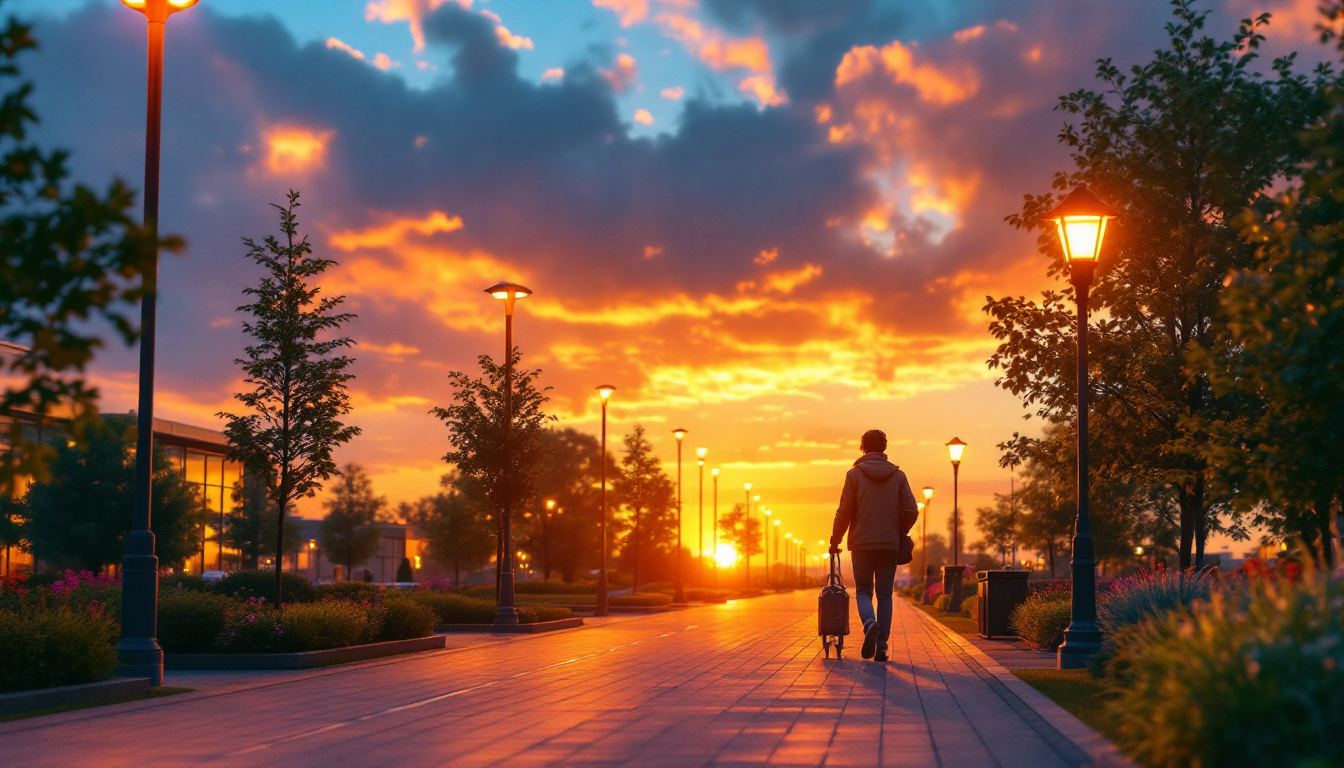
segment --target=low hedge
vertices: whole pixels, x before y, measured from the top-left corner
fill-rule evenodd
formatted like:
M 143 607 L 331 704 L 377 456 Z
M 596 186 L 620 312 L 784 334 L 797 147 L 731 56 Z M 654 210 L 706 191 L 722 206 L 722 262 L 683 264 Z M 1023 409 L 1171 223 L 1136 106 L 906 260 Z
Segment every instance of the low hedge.
M 518 581 L 515 585 L 515 593 L 520 594 L 553 595 L 596 594 L 597 586 L 595 582 L 584 582 L 566 583 L 562 581 L 552 579 L 543 581 L 537 580 Z
M 402 597 L 384 600 L 377 616 L 378 624 L 376 641 L 389 641 L 410 639 L 429 636 L 438 622 L 437 614 L 431 608 Z
M 175 591 L 207 592 L 211 590 L 211 584 L 200 576 L 188 574 L 172 574 L 160 577 L 160 592 Z
M 240 599 L 261 598 L 268 602 L 273 601 L 275 589 L 275 572 L 268 570 L 245 570 L 231 573 L 214 584 L 211 590 L 216 593 Z M 282 598 L 285 603 L 295 602 L 300 603 L 313 601 L 318 598 L 315 589 L 306 578 L 283 571 L 281 575 L 282 591 Z
M 440 624 L 493 624 L 497 611 L 497 603 L 492 599 L 486 600 L 453 593 L 417 592 L 406 593 L 406 598 L 430 609 L 434 612 Z M 568 607 L 539 605 L 521 605 L 517 607 L 520 623 L 533 623 L 573 617 L 572 611 Z
M 689 601 L 722 602 L 730 598 L 734 595 L 734 591 L 723 589 L 699 588 L 689 588 L 685 590 L 686 599 Z
M 226 596 L 208 593 L 183 590 L 165 590 L 160 593 L 157 638 L 166 653 L 206 653 L 214 650 L 217 638 L 225 631 L 229 610 L 238 605 L 236 601 Z
M 48 687 L 92 683 L 111 676 L 117 662 L 115 647 L 118 631 L 116 622 L 98 611 L 60 609 L 18 612 L 0 611 L 0 693 Z
M 1014 609 L 1010 617 L 1010 625 L 1018 636 L 1044 650 L 1054 650 L 1062 643 L 1064 630 L 1068 627 L 1071 619 L 1071 592 L 1055 590 L 1039 592 L 1031 595 L 1021 604 Z
M 654 607 L 668 605 L 672 602 L 672 596 L 663 593 L 653 592 L 614 596 L 609 597 L 608 604 L 612 606 L 639 607 Z
M 384 592 L 383 588 L 377 585 L 361 581 L 340 581 L 335 583 L 320 584 L 313 588 L 314 598 L 320 600 L 329 597 L 338 599 L 371 600 L 375 599 Z
M 1344 628 L 1344 583 L 1317 575 L 1298 584 L 1268 579 L 1234 590 L 1215 590 L 1207 603 L 1197 604 L 1192 613 L 1174 611 L 1161 618 L 1132 625 L 1117 634 L 1115 656 L 1110 666 L 1115 697 L 1108 706 L 1121 746 L 1140 763 L 1151 766 L 1344 766 Z

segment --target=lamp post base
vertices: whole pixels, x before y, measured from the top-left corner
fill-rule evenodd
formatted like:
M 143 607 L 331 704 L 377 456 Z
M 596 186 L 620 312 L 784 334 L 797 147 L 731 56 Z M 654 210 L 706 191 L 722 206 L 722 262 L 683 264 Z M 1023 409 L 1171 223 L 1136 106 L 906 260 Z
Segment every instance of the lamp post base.
M 493 624 L 495 626 L 511 626 L 519 624 L 519 617 L 514 603 L 515 589 L 515 574 L 509 570 L 501 574 L 500 588 L 501 600 Z
M 1095 629 L 1075 629 L 1071 627 L 1065 630 L 1065 638 L 1064 642 L 1057 651 L 1057 670 L 1087 668 L 1089 659 L 1100 650 L 1101 640 L 1101 633 Z
M 594 616 L 599 617 L 608 615 L 608 584 L 606 571 L 605 568 L 599 572 L 597 582 L 597 596 Z
M 149 678 L 151 688 L 162 686 L 164 670 L 164 654 L 162 649 L 154 638 L 123 640 L 117 647 L 119 661 L 115 674 L 120 677 Z

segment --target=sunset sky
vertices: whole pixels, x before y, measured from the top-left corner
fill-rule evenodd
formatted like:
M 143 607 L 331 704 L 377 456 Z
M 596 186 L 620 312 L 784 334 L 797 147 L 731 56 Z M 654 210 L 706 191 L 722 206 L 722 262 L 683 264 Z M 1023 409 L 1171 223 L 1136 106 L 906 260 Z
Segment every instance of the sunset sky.
M 519 305 L 515 334 L 527 365 L 542 368 L 559 424 L 597 432 L 597 384 L 612 383 L 611 440 L 642 422 L 675 474 L 674 427 L 687 428 L 686 532 L 693 541 L 696 509 L 694 446 L 709 447 L 709 465 L 721 467 L 721 508 L 739 500 L 748 480 L 792 530 L 812 543 L 827 534 L 842 478 L 865 428 L 884 428 L 913 485 L 937 488 L 929 530 L 942 532 L 951 507 L 952 475 L 943 444 L 955 435 L 969 443 L 960 478 L 966 515 L 1010 484 L 994 446 L 1016 431 L 1038 431 L 1014 397 L 996 389 L 985 363 L 994 346 L 981 311 L 986 295 L 1033 293 L 1048 285 L 1033 238 L 1002 223 L 1026 193 L 1042 192 L 1069 160 L 1054 138 L 1063 117 L 1052 110 L 1061 94 L 1094 84 L 1095 59 L 1112 56 L 1122 67 L 1145 61 L 1164 39 L 1168 0 L 971 2 L 935 0 L 204 0 L 167 25 L 162 228 L 186 236 L 189 248 L 162 261 L 158 416 L 216 428 L 239 382 L 241 290 L 256 279 L 239 239 L 276 232 L 272 203 L 292 187 L 304 193 L 300 220 L 319 254 L 339 261 L 324 289 L 348 296 L 356 355 L 353 419 L 365 432 L 337 456 L 369 468 L 378 491 L 395 503 L 431 492 L 445 469 L 446 430 L 426 411 L 447 400 L 446 373 L 502 351 L 503 311 L 481 289 L 504 278 L 536 291 Z M 115 175 L 141 185 L 144 141 L 144 22 L 114 0 L 17 0 L 2 7 L 36 20 L 42 51 L 21 61 L 35 82 L 41 143 L 71 149 L 77 179 L 102 187 Z M 1312 30 L 1317 0 L 1212 1 L 1211 33 L 1227 38 L 1243 16 L 1271 10 L 1270 53 L 1296 48 L 1320 57 Z M 107 412 L 134 408 L 135 352 L 112 345 L 95 369 Z

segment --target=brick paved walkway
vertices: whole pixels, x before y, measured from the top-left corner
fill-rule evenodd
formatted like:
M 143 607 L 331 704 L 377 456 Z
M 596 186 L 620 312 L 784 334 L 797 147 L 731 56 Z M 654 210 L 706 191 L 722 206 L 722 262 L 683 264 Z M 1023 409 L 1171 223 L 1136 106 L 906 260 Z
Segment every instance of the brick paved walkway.
M 815 632 L 815 594 L 798 592 L 665 614 L 615 619 L 590 628 L 538 636 L 502 638 L 408 658 L 245 682 L 173 697 L 0 724 L 0 763 L 30 766 L 62 765 L 139 766 L 203 764 L 314 766 L 375 765 L 713 765 L 1072 766 L 1093 764 L 1070 723 L 1057 728 L 1026 705 L 999 668 L 967 643 L 959 643 L 917 610 L 898 600 L 890 663 L 823 660 Z

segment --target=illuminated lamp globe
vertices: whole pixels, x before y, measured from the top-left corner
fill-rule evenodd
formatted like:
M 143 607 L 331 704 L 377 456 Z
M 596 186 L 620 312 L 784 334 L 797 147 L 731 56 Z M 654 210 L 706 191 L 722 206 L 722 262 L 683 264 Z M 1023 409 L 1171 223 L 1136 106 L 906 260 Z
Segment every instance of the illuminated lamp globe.
M 687 429 L 679 428 L 672 431 L 676 440 L 680 443 L 684 438 L 687 433 Z
M 607 402 L 616 389 L 613 385 L 602 385 L 596 388 L 602 401 Z
M 1059 240 L 1067 262 L 1071 264 L 1078 262 L 1096 263 L 1105 237 L 1108 220 L 1118 217 L 1118 212 L 1097 198 L 1086 185 L 1079 185 L 1053 209 L 1041 218 L 1055 223 Z
M 123 5 L 144 15 L 151 22 L 165 22 L 168 16 L 179 11 L 185 10 L 195 5 L 199 0 L 122 0 Z
M 967 444 L 955 437 L 946 444 L 949 454 L 952 464 L 959 464 Z
M 930 486 L 925 486 L 922 490 L 922 492 L 926 502 L 931 501 L 931 499 L 934 494 L 934 488 Z
M 705 459 L 707 455 L 708 449 L 704 447 L 696 447 L 696 452 L 697 458 L 701 460 Z

